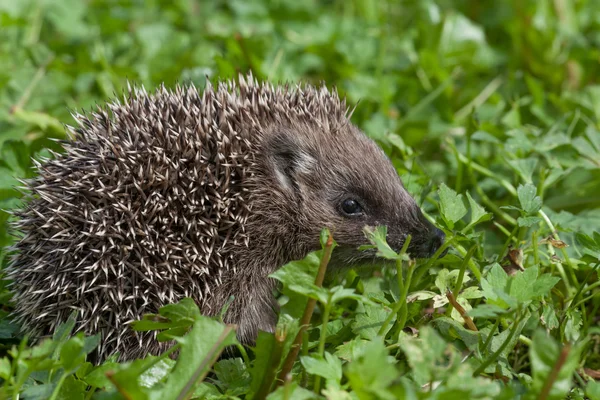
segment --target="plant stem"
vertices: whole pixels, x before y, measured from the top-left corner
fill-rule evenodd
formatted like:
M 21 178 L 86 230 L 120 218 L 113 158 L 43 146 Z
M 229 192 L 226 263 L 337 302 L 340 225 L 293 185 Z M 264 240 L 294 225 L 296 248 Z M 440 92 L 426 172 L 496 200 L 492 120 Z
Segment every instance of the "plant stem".
M 571 276 L 572 282 L 575 286 L 579 286 L 577 279 L 574 272 L 574 268 L 571 262 L 564 248 L 560 249 L 564 259 L 569 267 L 569 271 Z M 560 239 L 553 224 L 543 210 L 540 209 L 538 213 L 542 218 L 545 222 L 549 228 L 554 239 L 559 240 Z M 561 262 L 557 262 L 556 264 L 559 271 L 564 281 L 564 283 L 567 288 L 569 294 L 571 293 L 572 289 L 571 285 L 567 276 L 564 268 Z M 551 255 L 555 255 L 554 249 L 552 245 L 548 243 L 548 250 Z
M 510 182 L 503 178 L 498 177 L 495 173 L 475 162 L 471 160 L 470 163 L 471 167 L 476 171 L 490 178 L 495 180 L 501 184 L 512 196 L 517 196 L 517 190 Z M 459 160 L 464 163 L 469 163 L 469 160 L 463 155 L 459 153 Z M 451 146 L 454 146 L 453 142 Z
M 277 385 L 281 385 L 284 381 L 286 376 L 291 370 L 300 350 L 303 334 L 309 325 L 316 303 L 316 299 L 309 298 L 300 322 L 300 329 L 285 360 L 277 379 Z M 324 247 L 323 254 L 317 275 L 315 279 L 315 285 L 321 288 L 325 274 L 331 255 L 333 248 L 333 238 L 330 233 L 326 243 Z
M 508 345 L 512 339 L 516 332 L 518 328 L 522 318 L 518 318 L 513 322 L 513 326 L 509 333 L 508 337 L 506 339 L 502 344 L 499 349 L 495 352 L 486 360 L 474 371 L 473 376 L 476 377 L 482 373 L 490 364 L 496 360 Z
M 434 90 L 421 99 L 422 100 L 409 110 L 405 116 L 398 122 L 397 129 L 400 129 L 405 123 L 411 119 L 413 115 L 417 115 L 426 107 L 435 100 L 438 96 L 442 94 L 447 87 L 451 85 L 454 81 L 462 72 L 461 68 L 456 68 L 452 71 L 451 75 Z
M 460 162 L 467 165 L 471 182 L 476 191 L 480 197 L 483 203 L 495 213 L 512 225 L 516 225 L 517 221 L 512 217 L 502 210 L 492 201 L 488 197 L 479 186 L 474 174 L 473 169 L 499 182 L 503 186 L 512 194 L 516 197 L 516 189 L 509 182 L 502 178 L 498 178 L 494 173 L 461 154 L 456 147 L 453 141 L 449 139 L 447 142 Z
M 406 316 L 399 315 L 399 313 L 402 308 L 407 306 L 406 299 L 415 267 L 415 263 L 411 260 L 408 266 L 406 281 L 403 286 L 403 289 L 398 300 L 394 305 L 393 309 L 383 323 L 378 332 L 378 336 L 382 336 L 385 335 L 388 326 L 393 318 L 397 315 L 397 320 L 401 330 L 406 320 Z M 402 317 L 403 321 L 400 320 Z
M 60 389 L 63 383 L 67 376 L 71 375 L 70 374 L 65 372 L 60 377 L 50 398 L 48 399 L 51 400 L 55 400 L 57 397 L 60 391 Z
M 532 340 L 523 335 L 519 335 L 519 341 L 524 344 L 528 346 L 531 346 L 532 344 Z
M 470 270 L 478 281 L 480 282 L 482 278 L 481 272 L 478 265 L 473 261 L 472 257 L 468 260 L 467 264 Z M 466 258 L 467 250 L 462 246 L 458 244 L 457 243 L 454 247 L 462 256 Z
M 501 251 L 499 254 L 499 257 L 502 258 L 508 249 L 509 246 L 511 241 L 512 241 L 520 227 L 517 225 L 510 234 L 510 235 L 505 242 Z
M 283 345 L 286 337 L 285 333 L 279 332 L 275 332 L 275 339 L 269 362 L 268 368 L 264 375 L 260 386 L 253 398 L 257 400 L 264 400 L 270 392 L 281 360 L 283 349 Z M 285 375 L 283 381 L 285 383 Z
M 329 295 L 328 303 L 324 306 L 323 319 L 320 336 L 318 351 L 317 355 L 323 358 L 324 356 L 324 351 L 326 342 L 327 334 L 327 328 L 331 307 L 331 292 Z M 320 390 L 320 384 L 321 376 L 317 375 L 314 382 L 314 391 L 317 395 Z
M 538 231 L 533 231 L 532 236 L 532 243 L 534 260 L 534 264 L 539 266 L 540 260 L 539 261 L 539 256 L 537 236 Z
M 498 317 L 495 322 L 490 331 L 482 348 L 481 349 L 482 352 L 487 350 L 488 347 L 492 339 L 494 334 L 498 327 L 500 323 L 500 318 Z
M 546 400 L 550 393 L 552 387 L 557 378 L 560 371 L 562 367 L 566 361 L 571 348 L 570 344 L 566 344 L 563 348 L 560 353 L 557 361 L 550 372 L 542 389 L 538 398 L 538 400 Z
M 575 295 L 566 301 L 574 302 L 581 293 L 584 293 L 593 289 L 599 286 L 600 286 L 600 281 L 595 282 L 592 284 L 586 287 L 587 282 L 591 276 L 596 270 L 600 265 L 600 262 L 597 262 L 594 267 L 592 267 L 586 276 Z
M 224 347 L 223 343 L 230 336 L 232 332 L 235 334 L 234 325 L 227 325 L 225 328 L 200 364 L 196 369 L 184 387 L 178 395 L 176 400 L 188 400 L 193 394 L 193 389 L 196 383 L 203 380 L 210 370 L 210 366 L 216 362 Z M 280 360 L 281 354 L 279 354 L 278 360 Z M 260 399 L 258 396 L 254 398 Z M 275 372 L 273 372 L 274 377 Z M 274 349 L 273 353 L 275 353 Z M 277 334 L 276 339 L 277 341 Z
M 486 86 L 476 97 L 463 107 L 455 113 L 454 118 L 456 122 L 460 122 L 470 114 L 472 110 L 480 106 L 485 103 L 490 96 L 502 85 L 503 81 L 502 76 L 498 76 L 489 82 Z
M 458 295 L 464 278 L 464 274 L 469 261 L 477 248 L 475 243 L 469 250 L 463 260 L 461 264 L 458 277 L 452 293 L 454 298 L 458 298 Z M 450 303 L 446 312 L 446 316 L 450 316 L 453 307 L 452 303 Z
M 251 365 L 250 362 L 247 352 L 244 346 L 238 343 L 236 346 L 241 355 L 245 365 L 249 369 Z
M 447 291 L 446 296 L 448 300 L 454 307 L 459 313 L 463 319 L 470 330 L 474 331 L 478 331 L 478 330 L 473 321 L 466 313 L 466 311 L 458 302 L 452 293 L 453 292 Z

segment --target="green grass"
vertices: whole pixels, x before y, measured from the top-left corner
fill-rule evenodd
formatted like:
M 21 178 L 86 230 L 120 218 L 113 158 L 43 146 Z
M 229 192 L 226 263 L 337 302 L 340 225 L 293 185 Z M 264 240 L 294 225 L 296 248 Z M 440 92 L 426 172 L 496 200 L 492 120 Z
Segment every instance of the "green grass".
M 12 304 L 4 283 L 0 288 L 0 398 L 48 399 L 260 398 L 285 399 L 327 398 L 332 399 L 462 399 L 600 399 L 600 384 L 589 377 L 600 372 L 600 117 L 600 5 L 597 0 L 511 1 L 444 0 L 396 1 L 234 1 L 0 0 L 0 248 L 10 245 L 9 211 L 19 205 L 18 179 L 32 177 L 31 159 L 49 155 L 48 149 L 60 150 L 52 139 L 64 137 L 63 124 L 72 122 L 69 110 L 88 110 L 124 89 L 128 78 L 149 88 L 189 81 L 202 88 L 206 79 L 231 78 L 250 69 L 260 80 L 326 82 L 358 104 L 352 120 L 383 147 L 426 214 L 448 233 L 449 255 L 416 264 L 385 246 L 384 231 L 366 232 L 367 239 L 397 265 L 366 276 L 350 271 L 318 288 L 313 280 L 328 248 L 281 269 L 275 276 L 283 282 L 282 313 L 276 335 L 260 335 L 256 348 L 214 363 L 215 355 L 234 340 L 230 328 L 200 316 L 195 305 L 185 300 L 160 312 L 174 324 L 191 328 L 176 346 L 182 353 L 177 363 L 165 356 L 121 364 L 110 361 L 95 368 L 84 357 L 99 339 L 70 334 L 70 325 L 61 327 L 53 340 L 30 348 L 9 320 Z M 274 382 L 296 336 L 307 298 L 315 299 L 311 326 L 300 338 L 303 346 L 290 374 L 279 387 Z M 7 265 L 7 251 L 0 250 L 0 265 Z M 176 337 L 182 329 L 164 332 Z

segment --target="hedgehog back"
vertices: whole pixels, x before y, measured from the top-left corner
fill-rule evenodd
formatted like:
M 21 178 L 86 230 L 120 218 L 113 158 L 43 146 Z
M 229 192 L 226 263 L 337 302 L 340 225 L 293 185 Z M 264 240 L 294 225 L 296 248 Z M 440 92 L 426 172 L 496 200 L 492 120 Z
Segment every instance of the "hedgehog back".
M 226 246 L 247 243 L 244 226 L 249 210 L 244 182 L 253 158 L 248 130 L 236 130 L 235 108 L 222 109 L 221 105 L 227 104 L 228 91 L 213 92 L 209 87 L 201 96 L 196 89 L 178 87 L 174 93 L 162 88 L 152 95 L 134 88 L 122 104 L 114 103 L 88 116 L 75 115 L 79 128 L 69 129 L 74 138 L 64 144 L 65 153 L 37 165 L 38 176 L 27 183 L 26 207 L 17 213 L 20 218 L 15 227 L 22 235 L 8 273 L 13 282 L 17 319 L 35 335 L 48 335 L 76 309 L 79 330 L 104 333 L 99 353 L 111 354 L 115 349 L 132 347 L 130 341 L 137 340 L 141 347 L 144 335 L 135 336 L 126 324 L 146 313 L 155 313 L 161 305 L 186 297 L 201 302 L 229 264 Z

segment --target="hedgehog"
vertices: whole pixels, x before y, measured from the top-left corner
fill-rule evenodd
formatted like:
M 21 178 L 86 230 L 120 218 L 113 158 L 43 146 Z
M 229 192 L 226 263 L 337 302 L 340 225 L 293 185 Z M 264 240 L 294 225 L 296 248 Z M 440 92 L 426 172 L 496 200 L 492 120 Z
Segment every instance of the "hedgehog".
M 135 332 L 129 324 L 147 313 L 157 313 L 161 306 L 192 297 L 204 315 L 215 316 L 225 309 L 224 322 L 237 325 L 237 336 L 242 344 L 253 345 L 259 331 L 273 332 L 277 320 L 276 281 L 268 276 L 285 264 L 320 248 L 319 232 L 329 227 L 338 245 L 331 258 L 330 270 L 373 263 L 377 256 L 375 250 L 359 251 L 358 247 L 365 242 L 363 227 L 387 225 L 387 242 L 398 251 L 409 234 L 412 238 L 408 250 L 412 257 L 430 257 L 444 242 L 444 233 L 425 218 L 382 149 L 350 122 L 351 110 L 335 90 L 324 86 L 260 83 L 250 74 L 212 86 L 208 80 L 203 92 L 191 84 L 168 89 L 163 85 L 150 94 L 141 86 L 130 87 L 121 98 L 86 114 L 74 113 L 75 126 L 67 126 L 67 139 L 61 142 L 64 150 L 34 164 L 38 176 L 24 182 L 24 203 L 13 226 L 20 233 L 7 273 L 14 296 L 16 321 L 34 338 L 48 336 L 75 311 L 77 331 L 102 335 L 94 357 L 99 362 L 113 355 L 123 361 L 163 352 L 168 344 L 157 342 L 155 332 Z

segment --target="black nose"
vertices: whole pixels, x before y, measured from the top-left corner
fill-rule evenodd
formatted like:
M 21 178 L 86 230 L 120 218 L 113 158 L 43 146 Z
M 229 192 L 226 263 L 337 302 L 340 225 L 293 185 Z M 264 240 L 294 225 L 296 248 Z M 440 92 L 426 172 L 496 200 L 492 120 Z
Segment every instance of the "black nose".
M 429 255 L 430 257 L 434 255 L 437 250 L 441 247 L 444 242 L 445 238 L 445 233 L 439 229 L 438 228 L 434 228 L 433 234 L 431 236 L 430 240 Z M 445 249 L 443 253 L 440 256 L 440 258 L 445 256 L 447 252 L 448 249 Z

